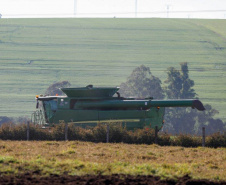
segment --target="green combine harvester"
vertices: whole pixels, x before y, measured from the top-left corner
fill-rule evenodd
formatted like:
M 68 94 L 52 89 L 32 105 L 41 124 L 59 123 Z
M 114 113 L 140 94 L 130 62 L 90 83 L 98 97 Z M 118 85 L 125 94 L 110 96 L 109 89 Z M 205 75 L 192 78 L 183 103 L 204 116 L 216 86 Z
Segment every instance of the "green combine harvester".
M 67 96 L 36 96 L 37 103 L 36 108 L 37 110 L 33 113 L 32 118 L 34 124 L 39 124 L 43 126 L 52 126 L 61 122 L 70 123 L 74 123 L 78 126 L 84 127 L 89 126 L 96 126 L 100 122 L 106 123 L 109 122 L 115 122 L 122 123 L 127 129 L 144 128 L 154 128 L 158 127 L 159 131 L 163 127 L 164 119 L 165 107 L 190 107 L 195 108 L 201 111 L 205 110 L 203 104 L 198 100 L 189 99 L 179 100 L 153 100 L 153 98 L 146 98 L 142 99 L 121 97 L 118 91 L 119 87 L 112 88 L 94 87 L 91 85 L 81 88 L 60 88 Z

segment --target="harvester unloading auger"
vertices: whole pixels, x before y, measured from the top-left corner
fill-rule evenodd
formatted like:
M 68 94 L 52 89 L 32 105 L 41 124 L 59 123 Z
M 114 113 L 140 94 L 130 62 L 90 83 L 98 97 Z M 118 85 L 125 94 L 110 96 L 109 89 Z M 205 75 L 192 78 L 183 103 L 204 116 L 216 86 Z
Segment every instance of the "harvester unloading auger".
M 194 99 L 172 100 L 153 100 L 153 98 L 149 98 L 141 99 L 120 97 L 120 94 L 118 93 L 119 87 L 111 88 L 94 87 L 91 85 L 83 88 L 60 88 L 67 96 L 36 96 L 37 103 L 36 107 L 37 109 L 34 115 L 33 122 L 36 124 L 48 124 L 49 126 L 60 123 L 62 121 L 69 123 L 70 122 L 76 123 L 76 125 L 84 127 L 89 126 L 95 126 L 99 122 L 120 122 L 126 125 L 126 129 L 145 128 L 154 128 L 157 126 L 160 131 L 164 123 L 164 119 L 165 107 L 188 107 L 195 108 L 201 111 L 206 110 L 200 100 Z

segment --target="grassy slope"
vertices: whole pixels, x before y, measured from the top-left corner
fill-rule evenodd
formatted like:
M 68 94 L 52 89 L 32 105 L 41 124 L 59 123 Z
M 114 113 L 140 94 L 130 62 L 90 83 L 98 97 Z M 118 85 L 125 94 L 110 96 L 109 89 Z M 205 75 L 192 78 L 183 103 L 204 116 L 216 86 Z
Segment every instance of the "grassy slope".
M 67 173 L 73 175 L 96 174 L 103 174 L 107 175 L 114 174 L 152 175 L 159 176 L 163 178 L 174 178 L 189 175 L 195 179 L 226 180 L 224 172 L 226 164 L 226 152 L 225 148 L 212 149 L 208 148 L 194 148 L 172 147 L 161 147 L 157 145 L 144 145 L 112 144 L 94 143 L 73 141 L 67 142 L 52 142 L 48 141 L 44 142 L 37 141 L 33 142 L 19 141 L 0 141 L 0 173 L 6 173 L 11 174 L 31 172 L 42 175 L 57 174 L 63 174 Z
M 35 104 L 34 95 L 43 93 L 48 86 L 56 81 L 69 80 L 73 86 L 84 86 L 88 84 L 93 84 L 96 86 L 117 86 L 124 82 L 134 68 L 142 64 L 149 66 L 153 74 L 158 77 L 163 81 L 167 78 L 165 72 L 168 67 L 173 66 L 179 69 L 179 63 L 184 62 L 189 62 L 190 76 L 195 82 L 195 89 L 201 99 L 204 103 L 208 103 L 220 111 L 220 117 L 225 119 L 226 111 L 226 98 L 225 94 L 226 90 L 226 64 L 225 60 L 226 56 L 226 20 L 202 20 L 168 19 L 0 19 L 0 85 L 1 89 L 0 94 L 1 98 L 0 111 L 0 116 L 18 116 L 29 115 L 35 108 Z

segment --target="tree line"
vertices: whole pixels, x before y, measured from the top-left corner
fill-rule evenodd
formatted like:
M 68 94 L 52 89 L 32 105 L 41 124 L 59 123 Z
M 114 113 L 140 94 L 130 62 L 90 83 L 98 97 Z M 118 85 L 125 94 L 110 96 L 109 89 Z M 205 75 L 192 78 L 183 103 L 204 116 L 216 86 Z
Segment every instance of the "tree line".
M 167 78 L 163 83 L 159 78 L 154 76 L 151 72 L 150 68 L 146 66 L 142 65 L 134 69 L 130 76 L 127 78 L 126 82 L 120 84 L 120 93 L 124 96 L 135 96 L 139 98 L 149 97 L 153 97 L 156 99 L 198 99 L 198 95 L 194 89 L 195 82 L 189 77 L 189 72 L 188 65 L 186 62 L 180 64 L 180 70 L 178 70 L 173 67 L 169 67 L 167 70 Z M 190 108 L 166 108 L 165 119 L 165 124 L 162 130 L 174 134 L 178 134 L 182 133 L 187 134 L 196 134 L 200 135 L 203 127 L 205 126 L 207 134 L 211 134 L 220 131 L 224 131 L 226 127 L 226 123 L 220 119 L 216 119 L 213 117 L 219 113 L 219 112 L 208 104 L 203 104 L 206 110 L 201 112 Z

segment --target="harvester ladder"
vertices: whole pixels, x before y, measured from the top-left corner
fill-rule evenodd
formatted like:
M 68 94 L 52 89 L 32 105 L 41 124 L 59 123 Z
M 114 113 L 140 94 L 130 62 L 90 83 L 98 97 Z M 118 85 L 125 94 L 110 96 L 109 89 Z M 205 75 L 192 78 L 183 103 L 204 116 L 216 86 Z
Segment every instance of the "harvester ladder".
M 36 111 L 32 113 L 32 122 L 36 125 L 45 125 L 46 123 L 45 124 L 45 119 L 44 112 L 41 110 L 36 110 Z

